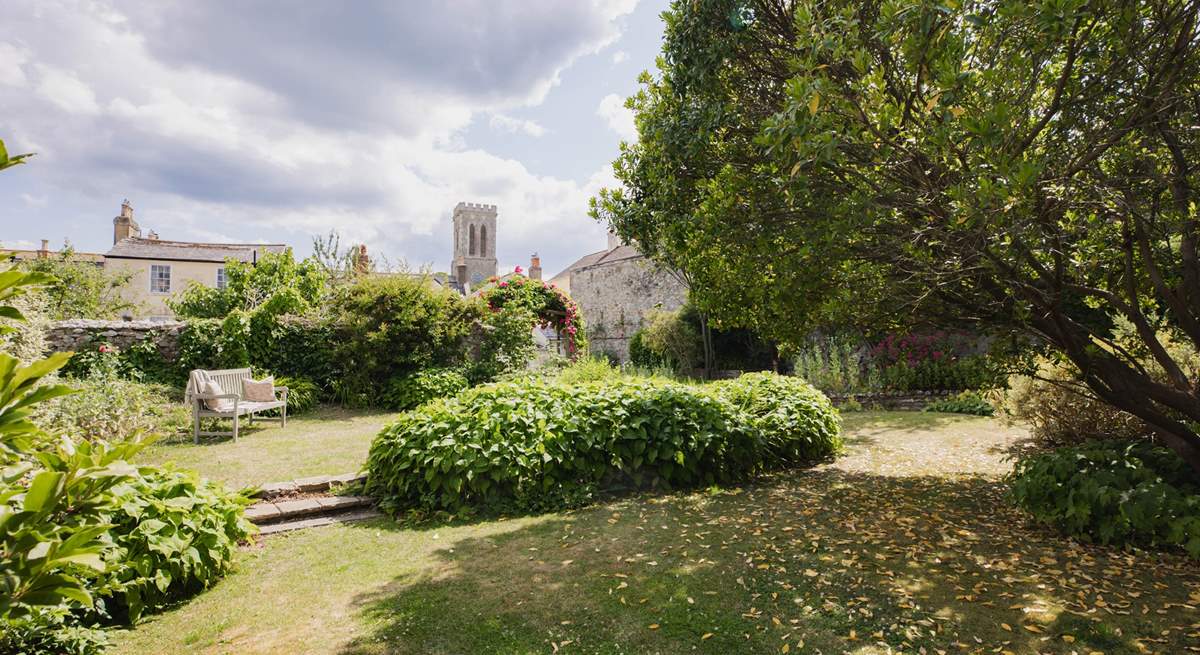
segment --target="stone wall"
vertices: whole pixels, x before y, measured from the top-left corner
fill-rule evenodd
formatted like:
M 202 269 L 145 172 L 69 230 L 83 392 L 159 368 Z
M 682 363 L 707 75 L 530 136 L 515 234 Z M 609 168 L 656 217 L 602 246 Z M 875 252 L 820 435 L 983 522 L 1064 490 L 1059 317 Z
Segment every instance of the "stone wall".
M 56 352 L 77 351 L 90 345 L 105 342 L 122 349 L 152 337 L 166 361 L 173 361 L 178 357 L 179 347 L 179 335 L 185 324 L 181 322 L 138 321 L 68 320 L 51 323 L 46 333 L 49 349 Z
M 636 256 L 581 268 L 572 272 L 570 282 L 571 296 L 579 305 L 587 327 L 590 348 L 593 353 L 612 355 L 622 362 L 629 361 L 629 340 L 641 325 L 647 313 L 655 309 L 670 311 L 680 308 L 687 299 L 686 287 L 671 274 L 656 267 L 646 257 Z

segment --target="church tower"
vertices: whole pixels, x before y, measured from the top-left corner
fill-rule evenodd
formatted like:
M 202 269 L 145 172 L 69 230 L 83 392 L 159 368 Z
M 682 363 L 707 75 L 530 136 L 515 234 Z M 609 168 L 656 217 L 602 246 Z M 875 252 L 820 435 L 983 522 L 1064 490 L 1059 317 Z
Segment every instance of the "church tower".
M 122 202 L 120 216 L 113 218 L 114 230 L 113 241 L 114 245 L 121 240 L 132 237 L 136 238 L 141 236 L 140 227 L 134 219 L 132 207 L 127 199 Z
M 459 202 L 455 207 L 453 213 L 453 257 L 449 273 L 464 290 L 481 286 L 485 280 L 497 274 L 496 239 L 497 206 L 477 203 Z

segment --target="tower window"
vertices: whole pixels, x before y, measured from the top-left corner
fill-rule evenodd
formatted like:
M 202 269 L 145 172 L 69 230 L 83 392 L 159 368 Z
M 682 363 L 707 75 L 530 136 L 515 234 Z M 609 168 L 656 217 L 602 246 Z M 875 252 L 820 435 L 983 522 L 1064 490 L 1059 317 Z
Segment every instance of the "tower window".
M 473 256 L 477 254 L 476 249 L 476 226 L 472 224 L 469 228 L 469 255 Z
M 487 232 L 486 225 L 481 226 L 480 244 L 480 256 L 488 256 L 487 241 Z

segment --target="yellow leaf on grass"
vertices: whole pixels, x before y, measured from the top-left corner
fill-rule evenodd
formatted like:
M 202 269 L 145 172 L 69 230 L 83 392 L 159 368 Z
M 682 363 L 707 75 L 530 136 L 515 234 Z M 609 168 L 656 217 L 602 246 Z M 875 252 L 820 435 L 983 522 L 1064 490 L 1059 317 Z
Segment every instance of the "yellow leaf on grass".
M 714 635 L 713 633 L 709 632 L 710 633 L 705 633 L 701 638 L 702 641 L 707 640 L 713 637 Z
M 1031 632 L 1037 633 L 1041 633 L 1043 631 L 1036 626 L 1032 625 L 1024 625 L 1023 627 L 1027 630 Z
M 781 652 L 784 653 L 789 653 L 791 648 L 790 649 L 790 645 L 785 643 L 781 648 Z
M 960 117 L 966 110 L 961 107 L 955 106 L 949 109 L 952 115 L 956 118 Z
M 1075 641 L 1075 637 L 1071 635 L 1067 634 L 1065 634 L 1060 638 L 1067 643 L 1074 643 Z
M 1009 624 L 1005 623 L 1001 623 L 1000 626 L 1003 630 L 1011 632 L 1012 628 Z
M 656 630 L 660 627 L 659 624 L 654 623 L 656 624 L 651 624 L 648 626 L 650 630 Z

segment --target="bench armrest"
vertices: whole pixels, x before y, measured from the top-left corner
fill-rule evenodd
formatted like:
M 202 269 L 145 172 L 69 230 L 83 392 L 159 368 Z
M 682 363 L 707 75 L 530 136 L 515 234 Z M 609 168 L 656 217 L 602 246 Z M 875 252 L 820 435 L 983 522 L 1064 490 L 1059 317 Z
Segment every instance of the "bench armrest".
M 273 391 L 277 394 L 282 391 L 282 401 L 286 402 L 289 390 L 287 386 L 274 386 Z

